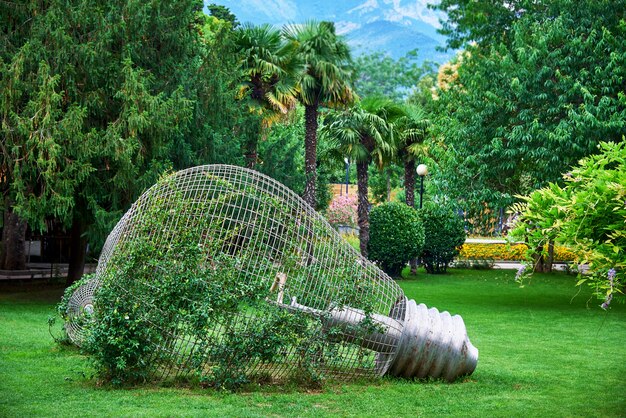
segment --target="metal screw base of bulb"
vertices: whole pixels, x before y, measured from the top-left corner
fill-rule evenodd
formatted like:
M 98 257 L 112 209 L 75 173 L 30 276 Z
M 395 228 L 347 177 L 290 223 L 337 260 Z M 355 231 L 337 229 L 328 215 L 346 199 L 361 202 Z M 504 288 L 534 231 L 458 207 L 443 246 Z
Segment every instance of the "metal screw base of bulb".
M 440 312 L 435 308 L 428 309 L 424 304 L 418 304 L 413 300 L 407 300 L 406 305 L 406 312 L 403 331 L 396 356 L 386 373 L 395 376 L 409 378 L 441 378 L 451 382 L 464 375 L 469 375 L 475 370 L 478 360 L 478 351 L 469 340 L 463 319 L 458 315 L 451 316 L 448 312 Z

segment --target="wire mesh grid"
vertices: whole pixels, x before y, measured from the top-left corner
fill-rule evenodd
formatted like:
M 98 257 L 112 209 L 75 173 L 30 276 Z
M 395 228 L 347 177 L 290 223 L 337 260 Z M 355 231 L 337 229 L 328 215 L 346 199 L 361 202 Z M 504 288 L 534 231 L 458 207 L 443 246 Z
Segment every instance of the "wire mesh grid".
M 244 367 L 249 375 L 262 374 L 279 378 L 298 373 L 298 369 L 312 364 L 322 372 L 340 378 L 384 374 L 393 360 L 402 335 L 406 299 L 396 283 L 347 244 L 327 222 L 298 196 L 280 183 L 255 171 L 229 165 L 207 165 L 177 172 L 159 182 L 141 196 L 123 217 L 108 237 L 100 258 L 95 278 L 78 288 L 68 303 L 67 333 L 79 345 L 84 339 L 84 313 L 99 308 L 99 289 L 108 289 L 128 308 L 126 316 L 149 331 L 149 362 L 155 380 L 197 373 L 209 375 L 229 357 L 226 367 Z M 288 337 L 264 351 L 264 344 L 272 338 L 272 332 Z M 304 338 L 290 335 L 294 330 L 300 331 Z M 294 325 L 287 332 L 285 323 Z

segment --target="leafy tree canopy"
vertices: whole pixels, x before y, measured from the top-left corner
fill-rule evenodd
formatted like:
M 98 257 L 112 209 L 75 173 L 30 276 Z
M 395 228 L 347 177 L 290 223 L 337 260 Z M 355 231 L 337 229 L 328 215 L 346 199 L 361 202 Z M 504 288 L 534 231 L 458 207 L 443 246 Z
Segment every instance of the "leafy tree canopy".
M 190 67 L 196 54 L 193 29 L 201 3 L 183 2 L 160 7 L 139 2 L 109 3 L 102 7 L 86 1 L 63 2 L 51 1 L 43 8 L 24 10 L 30 6 L 14 4 L 15 19 L 23 19 L 29 29 L 20 34 L 11 34 L 13 41 L 2 57 L 2 126 L 3 164 L 8 174 L 8 189 L 20 212 L 34 226 L 42 227 L 45 216 L 50 214 L 69 223 L 77 198 L 96 212 L 122 206 L 123 195 L 152 182 L 165 166 L 168 146 L 180 131 L 180 126 L 191 119 L 193 106 L 184 92 Z
M 601 16 L 603 20 L 609 18 L 616 23 L 623 18 L 623 2 L 611 0 L 453 0 L 442 0 L 436 4 L 428 5 L 433 9 L 442 11 L 446 14 L 446 18 L 440 21 L 443 27 L 438 31 L 447 37 L 447 46 L 452 49 L 465 48 L 469 46 L 474 46 L 487 49 L 492 46 L 502 43 L 510 46 L 515 40 L 516 25 L 520 22 L 542 21 L 549 22 L 564 15 L 576 21 Z
M 560 182 L 560 174 L 582 157 L 596 152 L 600 140 L 621 141 L 626 131 L 626 100 L 623 93 L 626 70 L 622 64 L 626 58 L 626 22 L 615 16 L 624 16 L 626 4 L 621 3 L 610 6 L 607 2 L 561 0 L 551 3 L 550 10 L 559 10 L 553 17 L 532 13 L 522 13 L 510 24 L 510 41 L 499 41 L 488 47 L 469 47 L 453 69 L 457 73 L 440 89 L 437 104 L 439 135 L 446 145 L 439 148 L 440 176 L 436 179 L 445 193 L 465 202 L 470 209 L 479 210 L 486 205 L 494 208 L 507 206 L 515 200 L 514 194 L 523 194 L 552 182 Z
M 208 9 L 210 15 L 215 17 L 219 19 L 231 23 L 233 30 L 239 26 L 239 22 L 234 14 L 230 10 L 230 9 L 222 5 L 219 5 L 212 3 L 207 6 L 207 11 Z
M 354 64 L 356 76 L 354 84 L 356 92 L 360 97 L 379 96 L 384 96 L 392 100 L 399 101 L 407 97 L 419 83 L 422 77 L 434 74 L 434 64 L 425 61 L 421 66 L 416 63 L 418 51 L 414 50 L 397 60 L 381 52 L 376 52 L 369 54 L 363 54 L 356 58 Z

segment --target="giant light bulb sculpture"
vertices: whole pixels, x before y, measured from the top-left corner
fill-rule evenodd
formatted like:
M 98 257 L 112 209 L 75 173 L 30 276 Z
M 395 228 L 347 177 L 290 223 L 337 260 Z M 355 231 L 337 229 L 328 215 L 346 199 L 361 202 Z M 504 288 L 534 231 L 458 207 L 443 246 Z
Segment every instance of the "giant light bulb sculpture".
M 107 239 L 94 278 L 77 289 L 69 300 L 66 329 L 70 338 L 79 346 L 86 338 L 84 321 L 116 315 L 129 322 L 128 330 L 146 346 L 144 363 L 152 366 L 151 376 L 157 379 L 194 373 L 211 374 L 215 363 L 244 367 L 249 376 L 262 372 L 275 378 L 296 373 L 304 364 L 328 375 L 345 378 L 386 374 L 411 378 L 434 377 L 451 381 L 474 372 L 479 352 L 469 341 L 462 318 L 407 299 L 396 283 L 347 244 L 324 219 L 293 192 L 273 179 L 252 170 L 226 165 L 207 165 L 180 171 L 162 180 L 142 195 L 120 221 Z M 115 311 L 98 317 L 98 311 L 111 309 L 115 304 Z

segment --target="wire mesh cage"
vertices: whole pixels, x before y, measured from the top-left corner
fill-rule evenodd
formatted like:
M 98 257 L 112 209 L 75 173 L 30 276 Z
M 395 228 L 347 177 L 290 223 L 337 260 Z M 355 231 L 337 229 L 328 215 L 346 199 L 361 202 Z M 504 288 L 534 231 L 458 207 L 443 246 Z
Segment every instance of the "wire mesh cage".
M 68 302 L 67 334 L 79 346 L 89 338 L 84 323 L 91 320 L 89 329 L 100 327 L 122 330 L 119 334 L 88 343 L 106 345 L 106 338 L 130 338 L 142 352 L 131 367 L 145 367 L 150 380 L 193 375 L 211 380 L 237 369 L 248 377 L 261 376 L 274 380 L 310 372 L 342 378 L 391 374 L 410 377 L 443 377 L 449 380 L 474 371 L 478 352 L 469 342 L 462 319 L 407 300 L 398 284 L 349 246 L 319 214 L 285 186 L 255 171 L 228 165 L 205 165 L 170 174 L 142 195 L 123 217 L 108 237 L 101 255 L 95 277 L 78 288 Z M 437 333 L 431 328 L 437 322 Z

